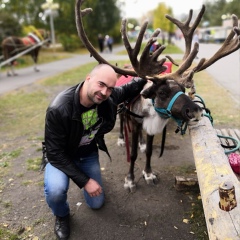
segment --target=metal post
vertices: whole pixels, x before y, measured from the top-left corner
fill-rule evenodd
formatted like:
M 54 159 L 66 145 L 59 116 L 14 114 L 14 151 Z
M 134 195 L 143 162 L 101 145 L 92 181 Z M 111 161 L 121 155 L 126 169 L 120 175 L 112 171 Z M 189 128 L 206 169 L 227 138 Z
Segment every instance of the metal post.
M 51 35 L 53 50 L 55 47 L 55 33 L 54 28 L 53 13 L 51 8 L 50 11 L 50 21 Z

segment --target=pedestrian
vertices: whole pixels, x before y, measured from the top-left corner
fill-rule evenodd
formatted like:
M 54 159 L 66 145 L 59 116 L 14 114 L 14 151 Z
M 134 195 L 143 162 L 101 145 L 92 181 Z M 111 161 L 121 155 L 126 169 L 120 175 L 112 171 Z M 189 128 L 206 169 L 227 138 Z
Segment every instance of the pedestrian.
M 195 43 L 198 43 L 199 45 L 199 40 L 198 31 L 195 31 L 195 32 L 193 36 L 192 43 L 193 47 Z M 198 59 L 197 55 L 195 58 Z
M 102 207 L 104 203 L 104 188 L 102 183 L 98 149 L 104 150 L 110 158 L 104 139 L 104 135 L 112 130 L 115 124 L 118 105 L 130 97 L 134 97 L 139 94 L 146 82 L 146 80 L 139 78 L 134 78 L 131 82 L 119 87 L 114 87 L 117 80 L 117 76 L 112 67 L 106 64 L 98 64 L 87 76 L 84 82 L 78 84 L 58 94 L 49 106 L 46 113 L 45 124 L 45 139 L 46 155 L 48 162 L 45 169 L 44 180 L 44 190 L 46 201 L 56 218 L 55 222 L 54 231 L 59 239 L 68 239 L 70 232 L 70 226 L 69 222 L 70 212 L 67 196 L 70 178 L 83 192 L 86 203 L 91 209 L 98 209 Z
M 150 48 L 149 54 L 152 55 L 160 46 L 158 42 L 157 41 L 153 43 Z
M 104 43 L 105 47 L 109 50 L 110 54 L 112 52 L 113 38 L 111 36 L 107 35 L 105 37 Z
M 110 52 L 112 52 L 113 40 L 114 39 L 110 36 L 109 36 L 107 41 L 107 45 L 108 47 Z
M 98 43 L 100 52 L 103 52 L 104 48 L 104 39 L 102 34 L 98 34 Z

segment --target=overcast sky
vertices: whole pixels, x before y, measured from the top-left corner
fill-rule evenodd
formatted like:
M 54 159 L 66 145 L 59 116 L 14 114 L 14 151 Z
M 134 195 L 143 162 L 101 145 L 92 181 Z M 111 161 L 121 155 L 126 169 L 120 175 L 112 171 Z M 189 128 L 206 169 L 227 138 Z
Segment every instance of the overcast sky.
M 190 9 L 196 10 L 200 9 L 204 1 L 202 0 L 125 0 L 125 7 L 123 8 L 124 16 L 124 17 L 129 18 L 139 18 L 149 11 L 155 9 L 158 5 L 160 2 L 164 2 L 168 7 L 172 7 L 175 16 L 183 13 L 188 14 Z

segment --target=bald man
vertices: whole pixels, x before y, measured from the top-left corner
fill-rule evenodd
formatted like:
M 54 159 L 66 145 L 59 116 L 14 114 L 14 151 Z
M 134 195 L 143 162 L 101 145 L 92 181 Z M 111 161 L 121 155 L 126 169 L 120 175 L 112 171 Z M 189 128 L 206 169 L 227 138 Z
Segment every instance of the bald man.
M 110 158 L 104 139 L 104 135 L 112 130 L 115 124 L 118 105 L 128 99 L 137 96 L 140 92 L 147 81 L 139 78 L 134 78 L 131 82 L 120 87 L 115 87 L 117 76 L 113 68 L 105 64 L 98 64 L 90 73 L 83 82 L 64 91 L 57 95 L 47 109 L 45 123 L 45 136 L 46 158 L 48 162 L 45 169 L 44 182 L 44 191 L 47 203 L 56 217 L 54 231 L 59 239 L 68 239 L 70 233 L 69 216 L 70 212 L 67 198 L 67 194 L 69 186 L 69 178 L 80 188 L 83 188 L 84 197 L 87 204 L 91 209 L 98 209 L 102 207 L 104 203 L 104 191 L 101 176 L 98 149 L 105 151 Z

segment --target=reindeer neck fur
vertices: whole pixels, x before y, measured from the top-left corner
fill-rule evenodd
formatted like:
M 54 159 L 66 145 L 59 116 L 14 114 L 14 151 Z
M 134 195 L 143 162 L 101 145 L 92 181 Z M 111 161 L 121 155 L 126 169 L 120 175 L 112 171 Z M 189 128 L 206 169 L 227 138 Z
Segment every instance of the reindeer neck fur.
M 141 96 L 140 98 L 139 98 L 132 104 L 131 111 L 138 115 L 143 116 L 144 116 L 143 119 L 139 118 L 134 118 L 138 123 L 142 123 L 143 127 L 144 130 L 150 135 L 154 135 L 162 132 L 164 128 L 168 121 L 168 119 L 163 118 L 159 116 L 157 112 L 155 110 L 152 104 L 152 100 L 150 99 L 146 99 Z M 144 87 L 143 90 L 151 86 L 152 82 L 148 82 Z

